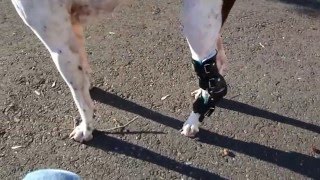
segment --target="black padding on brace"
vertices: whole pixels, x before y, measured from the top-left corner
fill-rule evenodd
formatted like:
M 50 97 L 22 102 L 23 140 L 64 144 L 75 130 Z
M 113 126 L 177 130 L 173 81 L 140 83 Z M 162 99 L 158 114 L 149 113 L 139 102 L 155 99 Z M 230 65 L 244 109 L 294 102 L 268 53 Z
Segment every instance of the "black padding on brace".
M 215 108 L 215 104 L 223 98 L 227 93 L 227 85 L 225 80 L 221 74 L 219 72 L 216 62 L 216 55 L 213 57 L 201 62 L 193 60 L 192 62 L 194 67 L 194 69 L 198 76 L 199 80 L 199 85 L 201 89 L 207 90 L 210 95 L 209 100 L 205 101 L 204 97 L 201 96 L 196 99 L 193 105 L 193 110 L 195 113 L 199 113 L 201 115 L 199 120 L 202 121 L 206 115 L 208 118 L 213 112 Z
M 200 115 L 199 121 L 202 122 L 205 117 L 209 117 L 214 111 L 215 110 L 215 106 L 214 102 L 212 98 L 207 102 L 204 101 L 206 100 L 202 97 L 198 97 L 194 102 L 193 105 L 193 109 L 194 113 L 199 113 Z
M 227 86 L 225 80 L 221 74 L 219 72 L 216 62 L 216 55 L 202 62 L 201 62 L 193 60 L 192 62 L 195 70 L 199 78 L 199 84 L 200 88 L 207 90 L 211 96 L 212 97 L 217 101 L 227 94 Z

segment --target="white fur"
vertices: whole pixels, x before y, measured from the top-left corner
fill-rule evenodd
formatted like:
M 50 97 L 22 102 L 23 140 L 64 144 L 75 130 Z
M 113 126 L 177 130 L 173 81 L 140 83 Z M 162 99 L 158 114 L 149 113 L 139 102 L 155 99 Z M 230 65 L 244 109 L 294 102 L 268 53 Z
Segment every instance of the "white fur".
M 208 100 L 210 96 L 210 95 L 207 91 L 200 88 L 201 89 L 196 90 L 191 93 L 191 96 L 194 96 L 195 99 L 198 99 L 200 95 L 206 100 Z
M 69 87 L 76 105 L 80 114 L 82 121 L 78 127 L 77 126 L 69 136 L 79 142 L 85 141 L 89 141 L 92 137 L 93 124 L 92 120 L 93 116 L 93 110 L 94 106 L 91 98 L 89 92 L 90 83 L 88 74 L 90 70 L 84 46 L 83 38 L 82 26 L 76 23 L 72 23 L 68 9 L 71 1 L 61 0 L 11 0 L 21 18 L 32 30 L 43 43 L 51 54 L 52 59 L 61 75 Z
M 217 42 L 222 22 L 221 7 L 222 9 L 222 0 L 184 0 L 183 17 L 184 33 L 188 41 L 189 46 L 192 54 L 192 59 L 201 61 L 211 57 L 217 53 L 214 52 L 218 49 L 217 46 Z
M 199 121 L 200 114 L 196 113 L 195 113 L 192 111 L 189 117 L 186 122 L 185 122 L 183 127 L 182 130 L 181 134 L 182 134 L 189 137 L 194 137 L 199 131 L 200 122 Z
M 194 113 L 193 110 L 185 123 L 184 123 L 181 134 L 182 134 L 189 137 L 194 137 L 199 131 L 200 122 L 199 121 L 200 114 L 198 113 Z M 209 94 L 208 92 L 200 88 L 200 89 L 197 90 L 191 93 L 192 97 L 193 95 L 195 99 L 198 99 L 200 95 L 205 99 L 208 99 L 210 95 Z
M 223 3 L 222 0 L 184 0 L 183 16 L 184 34 L 186 36 L 193 59 L 198 61 L 202 61 L 210 58 L 216 54 L 218 49 L 217 59 L 217 63 L 220 73 L 222 73 L 226 58 L 222 43 L 222 40 L 219 33 L 221 28 L 222 22 L 222 16 L 221 12 Z M 181 134 L 188 136 L 193 136 L 199 131 L 199 127 L 200 123 L 199 120 L 200 114 L 192 112 L 187 120 L 184 125 Z M 199 89 L 192 93 L 195 97 L 196 100 L 200 94 L 204 97 L 208 97 L 209 96 L 208 92 L 202 89 Z
M 89 17 L 94 18 L 100 13 L 104 12 L 109 13 L 123 0 L 12 0 L 13 5 L 25 24 L 27 24 L 47 48 L 58 70 L 70 89 L 72 95 L 81 117 L 82 122 L 74 130 L 69 136 L 79 142 L 92 140 L 93 120 L 92 122 L 94 105 L 89 93 L 89 73 L 91 70 L 88 62 L 84 44 L 83 25 Z M 189 44 L 193 59 L 198 60 L 202 60 L 209 58 L 215 54 L 217 49 L 221 49 L 222 41 L 218 41 L 221 24 L 221 14 L 222 0 L 184 0 L 184 16 L 183 20 L 184 28 L 184 33 Z M 195 135 L 199 130 L 199 114 L 192 112 L 190 115 L 183 128 L 182 134 L 189 136 Z

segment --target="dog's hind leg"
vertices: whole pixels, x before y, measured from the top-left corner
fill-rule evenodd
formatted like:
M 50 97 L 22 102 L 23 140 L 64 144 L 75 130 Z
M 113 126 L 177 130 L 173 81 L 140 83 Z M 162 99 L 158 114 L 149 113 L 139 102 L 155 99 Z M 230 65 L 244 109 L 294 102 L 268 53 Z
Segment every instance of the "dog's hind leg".
M 80 114 L 82 121 L 69 136 L 75 140 L 80 142 L 92 139 L 93 124 L 92 120 L 93 116 L 93 110 L 94 106 L 89 93 L 89 69 L 86 55 L 84 47 L 84 41 L 82 27 L 79 23 L 73 22 L 68 9 L 68 1 L 54 0 L 44 0 L 38 1 L 30 0 L 26 1 L 20 0 L 12 0 L 13 3 L 20 16 L 23 20 L 33 31 L 46 47 L 49 51 L 54 62 L 58 70 L 70 89 L 74 100 Z

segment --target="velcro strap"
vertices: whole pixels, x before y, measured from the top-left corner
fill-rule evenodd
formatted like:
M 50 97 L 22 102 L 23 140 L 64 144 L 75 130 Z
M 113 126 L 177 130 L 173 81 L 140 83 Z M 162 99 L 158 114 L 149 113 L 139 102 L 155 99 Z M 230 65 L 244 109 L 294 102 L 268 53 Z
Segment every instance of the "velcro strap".
M 226 95 L 227 91 L 227 86 L 225 80 L 221 74 L 219 72 L 216 62 L 216 55 L 204 61 L 201 61 L 203 62 L 192 60 L 193 65 L 194 69 L 199 78 L 199 84 L 200 88 L 201 88 L 208 91 L 209 93 L 215 100 L 216 101 Z
M 210 77 L 219 74 L 219 72 L 216 63 L 216 55 L 206 60 L 202 61 L 203 62 L 192 60 L 193 66 L 195 71 L 199 77 Z
M 213 99 L 214 98 L 208 98 L 210 99 L 206 102 L 202 96 L 200 96 L 194 101 L 193 106 L 193 112 L 201 114 L 200 115 L 199 121 L 202 122 L 205 117 L 208 117 L 214 112 L 215 108 L 215 103 Z

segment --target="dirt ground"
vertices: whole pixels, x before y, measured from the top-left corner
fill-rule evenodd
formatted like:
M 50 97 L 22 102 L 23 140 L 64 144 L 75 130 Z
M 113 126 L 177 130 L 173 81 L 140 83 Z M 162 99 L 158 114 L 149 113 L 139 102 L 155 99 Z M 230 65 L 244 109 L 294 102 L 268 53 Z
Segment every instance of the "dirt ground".
M 224 43 L 229 61 L 226 79 L 230 87 L 226 99 L 218 105 L 216 112 L 204 122 L 200 134 L 194 139 L 181 136 L 179 131 L 190 112 L 191 92 L 197 88 L 196 76 L 191 67 L 190 53 L 185 40 L 181 33 L 180 14 L 182 2 L 174 0 L 136 0 L 119 8 L 112 17 L 104 19 L 86 28 L 87 49 L 93 71 L 91 80 L 94 87 L 91 93 L 97 103 L 95 139 L 87 144 L 79 144 L 67 138 L 73 127 L 73 121 L 78 115 L 69 90 L 56 70 L 47 50 L 19 18 L 9 0 L 0 0 L 0 179 L 19 179 L 29 171 L 41 168 L 60 168 L 76 172 L 85 179 L 277 179 L 320 179 L 320 155 L 315 152 L 315 148 L 320 148 L 320 60 L 320 1 L 313 0 L 238 0 L 235 5 L 223 29 Z M 123 130 L 107 131 L 105 130 L 127 122 L 135 117 L 139 118 Z M 230 156 L 222 156 L 225 150 L 230 151 Z M 170 94 L 164 101 L 160 99 Z

